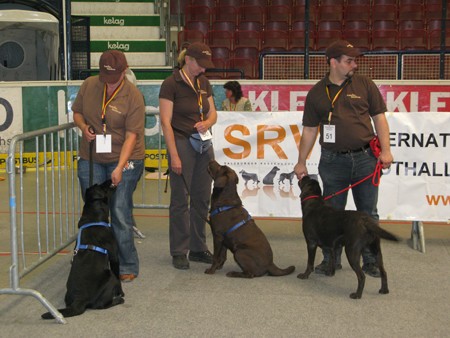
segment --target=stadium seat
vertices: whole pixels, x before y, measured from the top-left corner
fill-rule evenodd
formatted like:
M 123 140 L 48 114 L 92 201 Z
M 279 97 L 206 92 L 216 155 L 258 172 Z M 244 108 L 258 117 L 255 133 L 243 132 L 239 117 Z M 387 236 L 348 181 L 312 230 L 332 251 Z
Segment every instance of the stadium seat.
M 254 47 L 236 47 L 233 52 L 233 57 L 236 58 L 246 58 L 254 60 L 258 60 L 257 59 L 259 55 L 259 49 L 258 49 Z
M 353 6 L 354 5 L 362 5 L 364 6 L 369 5 L 371 4 L 371 0 L 347 0 L 347 5 Z
M 320 21 L 319 22 L 317 28 L 318 34 L 323 31 L 331 31 L 329 30 L 336 31 L 341 31 L 342 29 L 342 21 L 332 20 L 334 21 L 322 20 Z
M 217 0 L 217 6 L 228 6 L 239 7 L 241 4 L 242 3 L 241 0 Z
M 376 4 L 372 5 L 371 12 L 372 19 L 373 21 L 382 20 L 391 20 L 396 21 L 397 19 L 398 12 L 398 8 L 396 4 L 378 4 L 378 1 Z
M 242 5 L 245 6 L 260 6 L 264 7 L 264 6 L 268 5 L 268 0 L 242 0 Z
M 306 5 L 302 4 L 300 5 L 296 5 L 292 7 L 291 20 L 292 24 L 294 22 L 305 21 L 305 6 Z M 317 22 L 317 10 L 315 6 L 311 6 L 309 12 L 309 21 L 311 21 L 315 23 Z
M 184 27 L 185 29 L 190 30 L 198 30 L 202 32 L 205 36 L 208 32 L 210 27 L 208 22 L 200 21 L 187 21 Z
M 208 32 L 207 39 L 208 43 L 210 47 L 224 47 L 228 49 L 232 50 L 234 46 L 234 33 L 231 31 L 217 31 L 213 30 Z
M 178 49 L 182 46 L 184 42 L 191 42 L 189 43 L 200 42 L 205 43 L 205 37 L 203 33 L 201 31 L 195 30 L 189 31 L 191 30 L 183 30 L 178 33 Z
M 330 20 L 343 21 L 343 5 L 339 4 L 335 4 L 337 5 L 320 5 L 318 8 L 318 19 L 319 21 L 324 20 Z
M 354 5 L 347 5 L 344 9 L 344 17 L 345 21 L 356 20 L 363 20 L 367 22 L 368 24 L 370 21 L 370 6 L 368 5 L 364 5 L 356 4 Z
M 230 59 L 231 55 L 231 51 L 229 48 L 225 47 L 217 47 L 211 46 L 210 48 L 212 52 L 212 59 L 218 59 L 225 60 L 225 61 Z M 218 68 L 220 67 L 215 67 Z
M 303 21 L 298 21 L 292 22 L 291 29 L 291 30 L 296 31 L 305 31 L 306 27 L 305 26 L 305 21 L 301 20 Z M 316 31 L 316 27 L 314 22 L 310 20 L 309 24 L 309 28 L 310 32 L 314 32 Z
M 238 20 L 239 22 L 244 21 L 258 21 L 262 23 L 263 26 L 265 22 L 265 14 L 264 7 L 260 6 L 240 6 L 238 10 Z
M 261 49 L 264 51 L 286 51 L 288 48 L 288 31 L 267 30 L 263 32 Z
M 373 22 L 372 27 L 372 31 L 377 31 L 390 30 L 397 31 L 397 25 L 396 21 L 392 20 L 377 20 Z
M 263 26 L 262 22 L 258 21 L 242 21 L 238 24 L 237 29 L 237 30 L 242 31 L 256 31 L 260 32 L 263 30 Z
M 291 0 L 270 0 L 269 4 L 273 6 L 274 5 L 279 5 L 291 7 L 293 6 L 293 1 Z
M 226 31 L 233 32 L 237 29 L 235 21 L 214 21 L 212 25 L 212 30 L 217 31 Z
M 386 29 L 384 30 L 379 30 L 373 29 L 371 37 L 372 41 L 372 50 L 379 51 L 398 51 L 398 34 L 397 30 Z
M 401 4 L 403 5 L 399 5 L 398 9 L 399 13 L 398 18 L 400 20 L 423 20 L 425 19 L 424 10 L 422 4 Z
M 237 18 L 238 16 L 236 7 L 232 6 L 216 6 L 213 10 L 213 22 L 216 21 L 231 21 L 237 23 Z
M 185 13 L 185 22 L 194 21 L 202 21 L 206 22 L 210 25 L 211 19 L 211 11 L 209 7 L 205 6 L 188 5 L 186 8 Z
M 244 77 L 247 79 L 256 79 L 257 77 L 257 71 L 256 69 L 257 61 L 252 59 L 246 58 L 232 58 L 230 61 L 230 68 L 235 69 L 239 69 L 243 71 L 244 73 Z
M 425 24 L 423 20 L 400 20 L 398 24 L 398 27 L 399 31 L 414 30 L 425 30 Z
M 301 30 L 293 30 L 289 32 L 288 49 L 290 51 L 299 52 L 303 52 L 305 49 L 305 31 Z M 314 32 L 310 32 L 309 41 L 309 47 L 311 50 L 315 50 L 315 46 L 314 39 L 315 41 L 315 36 Z
M 425 18 L 427 21 L 435 19 L 437 19 L 441 20 L 442 18 L 442 4 L 431 3 L 427 2 L 424 12 L 425 12 Z M 447 18 L 450 18 L 450 11 L 447 7 Z
M 432 50 L 440 50 L 441 46 L 441 33 L 442 31 L 440 29 L 438 30 L 429 31 L 428 35 L 429 45 L 429 49 Z M 445 36 L 445 42 L 444 46 L 447 51 L 449 51 L 450 49 L 450 27 L 447 26 Z
M 261 37 L 260 32 L 256 31 L 237 31 L 234 35 L 234 44 L 235 48 L 238 47 L 254 47 L 258 49 L 259 50 L 261 46 Z
M 342 38 L 342 34 L 341 31 L 333 30 L 329 30 L 325 31 L 319 31 L 317 32 L 316 45 L 316 50 L 321 51 L 325 50 L 331 43 Z
M 229 67 L 228 61 L 223 59 L 214 59 L 213 57 L 212 61 L 214 64 L 216 70 L 217 68 L 217 71 L 207 70 L 204 74 L 210 79 L 222 79 L 226 77 L 226 73 L 227 72 L 223 71 Z
M 345 25 L 343 28 L 344 31 L 353 31 L 358 30 L 369 31 L 369 22 L 365 20 L 352 20 L 348 21 L 345 21 Z
M 291 20 L 291 7 L 283 5 L 272 5 L 266 7 L 266 20 L 269 21 L 284 21 L 289 24 L 290 24 Z
M 195 4 L 197 6 L 206 6 L 210 8 L 210 9 L 216 6 L 216 1 L 214 0 L 194 0 L 196 1 L 191 4 Z
M 268 21 L 265 26 L 265 30 L 274 30 L 289 31 L 289 25 L 287 22 L 283 21 Z
M 433 31 L 438 30 L 440 31 L 442 28 L 442 20 L 440 19 L 433 19 L 435 20 L 430 20 L 427 25 L 427 31 L 429 32 Z M 450 20 L 449 20 L 447 21 L 446 22 L 446 29 L 450 27 Z
M 332 6 L 336 5 L 343 6 L 345 2 L 345 0 L 320 0 L 320 6 Z
M 427 36 L 424 30 L 416 30 L 413 29 L 409 30 L 399 31 L 399 48 L 402 50 L 412 50 L 416 51 L 421 50 L 428 50 L 428 45 Z

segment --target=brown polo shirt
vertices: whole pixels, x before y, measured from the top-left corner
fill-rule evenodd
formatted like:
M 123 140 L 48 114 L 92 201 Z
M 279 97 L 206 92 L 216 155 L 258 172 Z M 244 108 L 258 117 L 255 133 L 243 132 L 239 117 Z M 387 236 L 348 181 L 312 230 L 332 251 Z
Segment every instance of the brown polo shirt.
M 384 101 L 378 88 L 372 80 L 362 75 L 356 74 L 346 83 L 340 86 L 331 83 L 328 74 L 308 92 L 306 99 L 303 120 L 303 125 L 309 127 L 315 127 L 320 126 L 320 143 L 323 148 L 333 151 L 345 151 L 358 149 L 367 145 L 374 136 L 374 132 L 371 121 L 371 117 L 381 113 L 385 113 L 387 109 Z M 342 87 L 344 88 L 334 103 L 334 107 L 331 119 L 331 124 L 335 126 L 335 143 L 329 143 L 323 142 L 323 125 L 328 123 L 328 118 L 332 105 L 330 99 L 333 99 Z M 328 97 L 326 87 L 329 87 L 330 98 Z
M 145 115 L 145 107 L 143 97 L 137 87 L 125 79 L 124 85 L 107 107 L 105 116 L 106 120 L 106 130 L 107 134 L 111 134 L 112 142 L 112 153 L 95 153 L 95 146 L 93 157 L 94 161 L 100 163 L 109 163 L 118 161 L 120 156 L 120 152 L 125 139 L 125 135 L 127 131 L 132 132 L 137 134 L 137 142 L 129 160 L 137 160 L 144 159 L 145 153 L 144 133 Z M 76 98 L 72 106 L 73 112 L 82 114 L 87 124 L 93 127 L 97 134 L 101 134 L 103 130 L 101 114 L 102 107 L 104 84 L 100 81 L 98 76 L 92 76 L 85 80 L 81 86 Z M 79 156 L 84 159 L 89 159 L 89 144 L 83 137 L 82 139 L 79 151 Z
M 175 135 L 179 137 L 184 136 L 186 137 L 197 132 L 193 125 L 200 121 L 200 116 L 198 100 L 198 96 L 191 86 L 182 79 L 179 69 L 175 69 L 172 75 L 165 79 L 160 88 L 159 98 L 166 99 L 173 102 L 173 112 L 171 124 L 174 131 Z M 200 88 L 198 87 L 197 78 L 193 83 L 197 91 L 201 93 L 202 99 L 204 119 L 206 119 L 210 109 L 208 98 L 212 96 L 212 88 L 209 81 L 203 74 L 198 77 Z

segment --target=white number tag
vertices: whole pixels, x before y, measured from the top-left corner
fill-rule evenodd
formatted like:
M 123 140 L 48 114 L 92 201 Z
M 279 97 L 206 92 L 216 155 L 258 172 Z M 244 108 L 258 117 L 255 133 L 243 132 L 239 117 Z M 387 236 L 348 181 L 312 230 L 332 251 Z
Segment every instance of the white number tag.
M 111 153 L 112 149 L 112 142 L 111 135 L 109 134 L 107 135 L 96 135 L 96 152 L 99 153 Z
M 208 140 L 212 138 L 212 134 L 211 134 L 210 130 L 208 130 L 204 133 L 199 133 L 201 140 L 204 141 Z
M 323 128 L 323 142 L 326 143 L 335 143 L 335 125 L 324 125 Z

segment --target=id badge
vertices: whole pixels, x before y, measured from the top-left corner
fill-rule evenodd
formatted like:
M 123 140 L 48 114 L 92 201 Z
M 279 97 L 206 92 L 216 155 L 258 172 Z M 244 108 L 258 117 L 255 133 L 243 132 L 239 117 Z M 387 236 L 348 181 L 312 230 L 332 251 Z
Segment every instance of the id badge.
M 326 143 L 335 143 L 335 125 L 331 125 L 329 124 L 323 126 L 323 142 Z
M 109 134 L 105 135 L 96 135 L 96 153 L 111 153 L 112 149 L 112 142 L 111 135 Z
M 204 133 L 201 133 L 199 132 L 200 137 L 202 141 L 204 141 L 208 140 L 212 138 L 212 134 L 211 134 L 210 130 L 208 130 Z

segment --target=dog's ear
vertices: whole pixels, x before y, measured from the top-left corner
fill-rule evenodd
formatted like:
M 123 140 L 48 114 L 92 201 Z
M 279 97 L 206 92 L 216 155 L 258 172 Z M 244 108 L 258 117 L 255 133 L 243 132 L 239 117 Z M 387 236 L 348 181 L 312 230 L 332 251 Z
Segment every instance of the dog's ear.
M 226 175 L 220 175 L 215 179 L 214 180 L 214 187 L 217 188 L 221 188 L 225 187 L 228 181 L 228 176 Z

